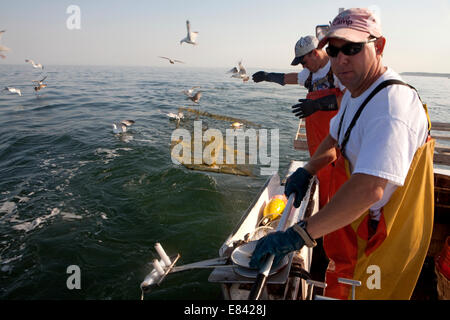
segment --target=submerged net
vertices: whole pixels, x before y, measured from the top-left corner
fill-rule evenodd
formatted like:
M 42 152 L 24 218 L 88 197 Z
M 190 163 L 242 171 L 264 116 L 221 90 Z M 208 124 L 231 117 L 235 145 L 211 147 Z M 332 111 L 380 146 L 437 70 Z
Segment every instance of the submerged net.
M 242 123 L 248 126 L 257 128 L 261 127 L 260 125 L 249 121 L 248 120 L 231 117 L 220 115 L 210 113 L 191 108 L 185 107 L 180 107 L 178 111 L 179 112 L 186 112 L 186 113 L 191 115 L 195 115 L 198 117 L 204 117 L 205 121 L 208 118 L 227 122 L 231 123 L 238 122 Z
M 180 107 L 178 112 L 183 114 L 183 118 L 177 121 L 177 129 L 184 129 L 186 134 L 191 139 L 186 139 L 186 137 L 172 137 L 171 144 L 171 155 L 174 160 L 189 169 L 203 171 L 230 174 L 248 176 L 253 176 L 253 166 L 249 158 L 249 154 L 247 150 L 238 150 L 238 144 L 233 140 L 233 144 L 227 144 L 226 134 L 227 130 L 232 130 L 243 131 L 241 127 L 250 128 L 260 127 L 259 125 L 246 120 L 221 115 L 213 114 L 191 108 Z M 233 130 L 233 125 L 238 128 Z M 197 137 L 200 133 L 202 138 Z

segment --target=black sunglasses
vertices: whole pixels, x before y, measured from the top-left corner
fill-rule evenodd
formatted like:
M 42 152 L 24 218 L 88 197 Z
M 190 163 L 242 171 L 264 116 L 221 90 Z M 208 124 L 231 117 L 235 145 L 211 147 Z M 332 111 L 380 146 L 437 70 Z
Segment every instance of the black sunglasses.
M 346 44 L 339 48 L 334 46 L 330 45 L 326 48 L 326 51 L 329 56 L 334 58 L 338 56 L 339 52 L 342 52 L 344 55 L 351 56 L 358 54 L 361 51 L 367 42 L 368 43 L 373 42 L 377 40 L 377 38 L 373 38 L 373 39 L 368 40 L 365 42 L 357 43 L 353 43 L 351 42 Z

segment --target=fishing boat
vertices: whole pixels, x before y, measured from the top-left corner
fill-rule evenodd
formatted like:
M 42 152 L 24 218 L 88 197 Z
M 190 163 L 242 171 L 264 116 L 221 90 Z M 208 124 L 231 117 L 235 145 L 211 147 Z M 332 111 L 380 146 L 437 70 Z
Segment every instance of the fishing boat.
M 206 268 L 213 268 L 208 280 L 221 286 L 224 300 L 249 300 L 255 285 L 259 272 L 248 267 L 250 253 L 258 239 L 271 232 L 286 229 L 299 221 L 315 214 L 318 210 L 318 192 L 320 187 L 316 178 L 312 179 L 307 192 L 299 208 L 295 208 L 288 202 L 281 217 L 268 222 L 264 217 L 264 208 L 274 196 L 283 194 L 286 178 L 305 163 L 301 161 L 292 161 L 283 179 L 276 173 L 267 180 L 234 229 L 219 249 L 217 258 L 197 262 L 182 266 L 175 266 L 180 256 L 169 258 L 159 243 L 155 247 L 161 258 L 153 261 L 154 267 L 141 284 L 143 293 L 152 287 L 160 284 L 167 275 L 171 273 Z M 411 299 L 434 300 L 438 298 L 437 288 L 440 284 L 436 269 L 435 260 L 443 248 L 450 231 L 449 223 L 450 199 L 450 151 L 449 140 L 450 124 L 434 122 L 432 126 L 432 135 L 437 141 L 434 158 L 435 194 L 435 215 L 433 233 L 427 256 L 414 292 Z M 259 296 L 260 299 L 288 300 L 329 299 L 321 294 L 326 286 L 323 275 L 328 262 L 319 241 L 319 245 L 313 249 L 305 246 L 299 251 L 288 254 L 277 266 L 270 265 L 267 274 L 267 278 Z M 308 152 L 304 123 L 300 121 L 294 141 L 294 148 L 300 151 Z M 354 298 L 355 287 L 361 284 L 353 279 L 339 279 L 343 283 L 351 286 Z
M 307 192 L 299 208 L 293 207 L 293 196 L 289 199 L 281 216 L 273 220 L 265 219 L 263 212 L 265 207 L 273 197 L 284 194 L 284 186 L 285 178 L 305 164 L 301 161 L 291 161 L 286 177 L 282 180 L 277 173 L 268 178 L 256 197 L 243 215 L 240 221 L 219 249 L 218 257 L 181 266 L 175 266 L 180 255 L 170 259 L 159 243 L 154 246 L 161 259 L 153 261 L 154 267 L 141 284 L 143 294 L 154 286 L 160 284 L 168 274 L 178 272 L 204 268 L 213 268 L 208 280 L 220 284 L 224 299 L 229 300 L 239 300 L 248 299 L 258 275 L 258 270 L 251 269 L 248 264 L 251 253 L 257 240 L 271 232 L 284 230 L 301 220 L 309 217 L 318 211 L 318 182 L 316 178 L 312 179 Z M 261 293 L 260 299 L 291 300 L 306 299 L 312 293 L 311 289 L 314 285 L 318 286 L 322 285 L 312 280 L 309 272 L 312 260 L 312 248 L 304 247 L 299 251 L 288 254 L 278 265 L 271 265 L 268 271 L 267 280 Z
M 266 181 L 253 202 L 242 216 L 241 220 L 223 244 L 219 250 L 219 256 L 223 258 L 233 257 L 242 245 L 259 239 L 270 232 L 277 230 L 284 230 L 303 219 L 310 217 L 318 211 L 318 179 L 312 179 L 307 192 L 299 208 L 292 207 L 288 202 L 282 216 L 286 217 L 286 223 L 281 218 L 265 225 L 263 212 L 265 207 L 273 197 L 284 193 L 284 185 L 285 179 L 281 180 L 277 172 Z M 306 280 L 312 280 L 309 274 L 312 260 L 312 248 L 304 247 L 300 251 L 289 254 L 281 266 L 272 267 L 260 299 L 276 299 L 291 300 L 306 299 L 308 293 Z M 237 300 L 248 299 L 257 277 L 257 271 L 239 266 L 235 269 L 215 268 L 210 275 L 208 281 L 220 284 L 224 298 L 228 300 Z M 300 161 L 291 161 L 286 177 L 292 173 L 298 168 L 305 164 Z

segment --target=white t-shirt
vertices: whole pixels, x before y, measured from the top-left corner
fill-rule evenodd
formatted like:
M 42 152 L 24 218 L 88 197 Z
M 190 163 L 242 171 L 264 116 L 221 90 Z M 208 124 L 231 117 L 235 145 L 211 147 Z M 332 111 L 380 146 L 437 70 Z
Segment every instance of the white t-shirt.
M 348 142 L 345 148 L 345 153 L 350 163 L 352 173 L 362 173 L 379 177 L 388 180 L 382 199 L 371 207 L 372 215 L 375 219 L 379 218 L 379 210 L 386 204 L 397 187 L 403 185 L 416 150 L 425 143 L 428 133 L 428 124 L 426 114 L 416 91 L 406 86 L 400 85 L 390 85 L 376 94 L 365 107 L 351 132 Z M 402 79 L 397 73 L 388 68 L 386 72 L 369 88 L 358 97 L 352 98 L 348 89 L 343 96 L 339 112 L 330 122 L 330 135 L 341 144 L 345 133 L 357 110 L 366 98 L 382 81 L 390 79 Z M 340 119 L 346 109 L 339 138 L 337 137 Z
M 318 72 L 313 73 L 312 78 L 312 84 L 323 78 L 327 77 L 327 75 L 331 67 L 331 64 L 330 59 L 325 66 L 317 71 Z M 298 74 L 298 84 L 304 86 L 304 85 L 310 74 L 310 71 L 306 68 L 305 68 L 300 72 Z M 334 85 L 335 87 L 340 89 L 341 90 L 345 89 L 345 88 L 341 83 L 337 77 L 333 74 L 334 80 Z M 317 90 L 329 89 L 330 85 L 328 81 L 323 82 L 325 83 L 320 84 L 317 88 Z

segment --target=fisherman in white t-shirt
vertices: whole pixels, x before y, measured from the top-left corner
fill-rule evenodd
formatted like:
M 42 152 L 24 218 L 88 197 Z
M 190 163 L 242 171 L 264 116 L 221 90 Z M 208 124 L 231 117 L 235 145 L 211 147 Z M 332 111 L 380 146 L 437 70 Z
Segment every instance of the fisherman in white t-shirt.
M 338 102 L 345 88 L 331 70 L 331 65 L 330 60 L 325 50 L 316 48 L 319 42 L 316 37 L 309 35 L 299 39 L 294 47 L 295 57 L 290 65 L 297 65 L 301 64 L 303 68 L 302 72 L 286 73 L 268 73 L 264 71 L 255 72 L 252 77 L 254 81 L 258 83 L 262 81 L 275 82 L 281 85 L 290 84 L 299 84 L 306 87 L 308 91 L 306 99 L 300 99 L 298 104 L 293 106 L 293 111 L 300 119 L 304 118 L 308 149 L 311 157 L 314 154 L 317 148 L 329 132 L 329 125 L 330 119 L 336 115 L 338 108 Z M 329 191 L 326 189 L 329 184 L 329 177 L 331 170 L 331 166 L 321 169 L 317 176 L 322 187 L 319 192 L 319 207 L 323 207 L 329 200 Z
M 413 157 L 416 150 L 425 143 L 428 135 L 427 119 L 417 92 L 405 86 L 392 86 L 383 90 L 372 98 L 354 126 L 346 147 L 345 155 L 350 165 L 350 172 L 374 175 L 387 180 L 382 199 L 371 206 L 370 213 L 373 220 L 379 220 L 380 210 L 387 202 L 397 186 L 403 185 Z M 343 96 L 342 103 L 346 108 L 341 110 L 330 122 L 330 136 L 337 141 L 342 141 L 344 133 L 342 129 L 338 138 L 340 119 L 343 118 L 341 128 L 348 127 L 358 108 L 376 86 L 385 80 L 394 79 L 402 80 L 400 76 L 394 71 L 387 67 L 384 73 L 362 94 L 353 98 L 350 92 Z M 390 150 L 388 158 L 381 150 Z M 369 107 L 373 104 L 377 107 Z
M 382 35 L 379 19 L 369 9 L 354 8 L 343 11 L 335 17 L 326 36 L 319 42 L 318 49 L 328 44 L 326 50 L 330 58 L 333 71 L 347 89 L 342 99 L 338 114 L 330 122 L 330 133 L 324 140 L 308 163 L 290 176 L 286 182 L 285 195 L 295 194 L 297 207 L 305 194 L 312 176 L 321 168 L 332 162 L 347 169 L 347 176 L 333 177 L 331 181 L 334 194 L 328 204 L 305 221 L 301 221 L 283 232 L 275 232 L 259 240 L 249 265 L 257 268 L 261 266 L 268 254 L 274 254 L 276 262 L 289 252 L 299 250 L 305 245 L 313 247 L 317 238 L 324 237 L 324 249 L 330 261 L 326 274 L 326 296 L 339 299 L 349 299 L 352 287 L 343 283 L 342 278 L 357 280 L 360 284 L 355 291 L 357 299 L 410 299 L 428 250 L 433 226 L 434 203 L 433 164 L 434 139 L 430 138 L 430 122 L 427 111 L 415 89 L 404 83 L 398 74 L 383 65 L 382 58 L 386 40 Z M 378 284 L 373 283 L 373 270 L 377 270 Z
M 318 39 L 314 36 L 309 35 L 300 38 L 295 45 L 295 57 L 291 63 L 294 66 L 301 64 L 303 68 L 301 72 L 283 73 L 270 73 L 263 71 L 258 71 L 252 75 L 252 79 L 257 83 L 264 81 L 277 83 L 283 86 L 287 84 L 298 84 L 304 86 L 309 92 L 335 88 L 339 88 L 342 92 L 345 88 L 340 82 L 338 78 L 332 73 L 329 58 L 325 51 L 322 49 L 317 49 Z

